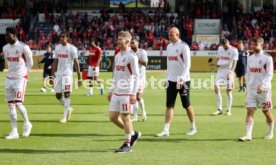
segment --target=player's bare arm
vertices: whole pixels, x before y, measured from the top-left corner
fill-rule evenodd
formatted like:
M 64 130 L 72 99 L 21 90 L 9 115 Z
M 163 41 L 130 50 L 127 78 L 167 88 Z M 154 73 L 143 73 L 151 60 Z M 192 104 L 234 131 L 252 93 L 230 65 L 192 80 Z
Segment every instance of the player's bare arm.
M 79 61 L 76 57 L 76 59 L 74 59 L 74 63 L 77 74 L 78 80 L 78 86 L 80 87 L 82 84 L 81 76 L 80 75 L 80 70 Z

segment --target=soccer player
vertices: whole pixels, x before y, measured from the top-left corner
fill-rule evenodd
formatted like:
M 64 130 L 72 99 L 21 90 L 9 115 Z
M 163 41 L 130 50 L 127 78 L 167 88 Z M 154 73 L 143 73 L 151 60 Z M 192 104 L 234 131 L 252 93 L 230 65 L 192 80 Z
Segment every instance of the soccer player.
M 231 46 L 228 39 L 223 39 L 222 42 L 222 46 L 219 46 L 218 51 L 217 63 L 218 69 L 214 86 L 217 104 L 217 111 L 211 114 L 214 116 L 221 115 L 222 113 L 222 98 L 220 90 L 220 86 L 225 86 L 226 84 L 227 102 L 227 109 L 226 114 L 227 116 L 231 116 L 232 97 L 232 91 L 234 87 L 234 73 L 236 66 L 238 58 L 238 51 L 235 47 Z
M 273 76 L 273 61 L 270 55 L 263 51 L 264 39 L 261 37 L 255 37 L 253 40 L 254 54 L 248 57 L 247 73 L 247 77 L 248 93 L 246 99 L 247 112 L 246 121 L 246 135 L 238 140 L 243 141 L 252 141 L 252 132 L 254 123 L 253 116 L 259 104 L 262 108 L 262 111 L 266 118 L 268 128 L 268 132 L 264 138 L 269 140 L 274 138 L 273 137 L 274 123 L 274 119 L 271 111 L 269 110 L 272 108 L 271 89 L 272 88 L 271 83 Z
M 93 96 L 93 84 L 92 80 L 97 81 L 97 82 L 100 87 L 100 91 L 102 96 L 104 94 L 104 90 L 103 85 L 98 79 L 99 73 L 99 68 L 101 60 L 102 52 L 101 48 L 97 46 L 97 41 L 95 40 L 91 40 L 91 46 L 89 50 L 89 61 L 88 74 L 87 76 L 89 80 L 89 94 L 88 92 L 87 96 Z
M 130 119 L 131 104 L 135 104 L 139 84 L 138 80 L 139 76 L 138 59 L 136 54 L 131 50 L 130 46 L 131 38 L 132 38 L 130 33 L 126 31 L 122 31 L 118 33 L 118 38 L 117 42 L 120 52 L 115 56 L 114 63 L 113 79 L 111 88 L 108 95 L 108 99 L 110 102 L 109 113 L 109 117 L 110 121 L 114 123 L 117 126 L 125 131 L 125 140 L 122 146 L 114 152 L 120 153 L 131 152 L 133 146 L 141 135 L 141 133 L 133 130 L 132 123 Z
M 245 49 L 244 48 L 243 42 L 241 40 L 238 45 L 238 49 L 239 57 L 237 62 L 236 71 L 236 76 L 238 77 L 239 83 L 240 89 L 239 87 L 239 92 L 244 91 L 245 91 L 246 87 L 245 76 L 246 72 L 247 58 L 249 56 L 249 52 Z
M 19 137 L 17 126 L 17 117 L 16 106 L 19 111 L 24 119 L 23 132 L 23 137 L 27 137 L 31 134 L 32 125 L 29 120 L 26 108 L 23 104 L 26 88 L 28 76 L 28 72 L 33 65 L 32 53 L 28 45 L 18 40 L 17 36 L 18 34 L 16 28 L 12 27 L 7 27 L 5 37 L 8 43 L 3 47 L 3 51 L 4 57 L 7 61 L 8 69 L 8 73 L 6 79 L 5 87 L 6 91 L 5 96 L 8 102 L 10 120 L 12 129 L 8 136 L 6 136 L 6 139 L 18 139 Z
M 45 79 L 50 76 L 52 76 L 52 64 L 54 60 L 53 58 L 53 54 L 52 49 L 50 45 L 48 45 L 46 49 L 46 53 L 44 53 L 44 57 L 43 58 L 41 62 L 40 60 L 40 63 L 44 63 L 43 78 L 43 86 L 40 90 L 40 91 L 45 93 L 46 92 Z M 51 92 L 54 92 L 54 89 L 52 89 Z
M 146 79 L 146 68 L 148 61 L 147 52 L 143 49 L 139 49 L 139 41 L 135 39 L 133 39 L 130 45 L 132 50 L 136 53 L 138 57 L 139 69 L 139 86 L 137 96 L 137 100 L 135 104 L 133 106 L 133 111 L 134 119 L 133 117 L 132 121 L 138 121 L 138 102 L 142 110 L 143 121 L 145 121 L 147 118 L 146 112 L 145 110 L 144 99 L 142 98 L 145 85 Z
M 52 67 L 52 74 L 53 76 L 55 72 L 55 87 L 56 97 L 59 101 L 64 107 L 64 113 L 63 117 L 58 121 L 61 123 L 66 123 L 70 118 L 73 110 L 70 106 L 70 101 L 71 103 L 70 97 L 72 89 L 73 77 L 72 79 L 73 73 L 73 65 L 75 65 L 76 73 L 77 71 L 78 82 L 78 86 L 81 86 L 82 82 L 80 75 L 80 68 L 79 64 L 77 51 L 76 47 L 66 41 L 68 40 L 67 36 L 68 37 L 67 33 L 61 31 L 60 36 L 60 44 L 59 44 L 55 47 L 54 60 Z M 64 94 L 64 98 L 63 99 L 62 93 Z
M 166 105 L 167 109 L 166 110 L 164 128 L 161 133 L 156 134 L 158 137 L 163 136 L 169 136 L 169 132 L 170 124 L 173 118 L 173 113 L 176 97 L 179 92 L 180 96 L 183 108 L 186 110 L 190 123 L 190 129 L 185 134 L 190 136 L 196 134 L 197 130 L 195 124 L 195 117 L 193 108 L 190 102 L 190 74 L 191 58 L 189 46 L 178 37 L 180 36 L 179 29 L 173 26 L 169 31 L 169 39 L 171 43 L 167 47 L 167 71 L 166 80 L 167 78 L 166 87 Z

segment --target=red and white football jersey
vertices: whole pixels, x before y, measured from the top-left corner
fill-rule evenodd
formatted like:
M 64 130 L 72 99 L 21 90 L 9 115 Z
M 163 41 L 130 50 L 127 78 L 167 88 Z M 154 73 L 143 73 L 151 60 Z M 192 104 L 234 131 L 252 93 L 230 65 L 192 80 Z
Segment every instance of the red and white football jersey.
M 8 65 L 8 71 L 7 78 L 12 79 L 16 79 L 24 77 L 27 78 L 27 74 L 28 70 L 30 70 L 33 65 L 32 53 L 28 45 L 20 41 L 17 41 L 13 44 L 6 44 L 3 48 L 3 53 Z
M 166 52 L 167 50 L 167 80 L 174 82 L 181 80 L 187 82 L 185 81 L 190 81 L 190 72 L 191 60 L 190 49 L 188 45 L 180 40 L 175 43 L 170 43 L 167 47 Z
M 273 61 L 271 56 L 263 51 L 261 51 L 261 52 L 257 54 L 255 53 L 248 57 L 247 70 L 247 85 L 249 90 L 256 90 L 262 85 L 264 86 L 266 90 L 271 90 L 271 81 L 273 77 Z
M 138 51 L 136 52 L 138 59 L 139 60 L 148 61 L 148 59 L 147 52 L 143 49 L 138 49 Z M 146 67 L 143 65 L 139 63 L 139 78 L 143 80 L 147 79 L 146 78 Z
M 62 44 L 58 44 L 55 48 L 55 52 L 53 58 L 58 59 L 58 65 L 56 75 L 61 76 L 71 76 L 73 73 L 74 59 L 76 59 L 78 58 L 77 49 L 76 47 L 69 43 L 67 43 L 64 47 Z
M 102 55 L 102 51 L 100 47 L 94 46 L 96 47 L 91 47 L 89 50 L 89 66 L 92 66 L 95 67 L 100 65 L 97 65 L 98 60 L 100 59 Z
M 114 62 L 115 67 L 114 68 L 112 85 L 110 91 L 117 95 L 136 95 L 138 90 L 139 83 L 138 78 L 139 80 L 139 74 L 138 59 L 136 54 L 129 48 L 124 52 L 120 51 L 115 57 Z
M 217 63 L 220 67 L 225 68 L 231 68 L 234 60 L 238 60 L 238 51 L 235 47 L 231 46 L 226 50 L 222 47 L 224 46 L 219 46 L 218 50 L 218 54 L 217 59 L 218 57 L 218 63 Z

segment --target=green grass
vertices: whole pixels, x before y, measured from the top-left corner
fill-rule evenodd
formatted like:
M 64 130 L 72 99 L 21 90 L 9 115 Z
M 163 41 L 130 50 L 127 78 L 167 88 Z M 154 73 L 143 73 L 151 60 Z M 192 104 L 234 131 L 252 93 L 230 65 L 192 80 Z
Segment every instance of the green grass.
M 10 130 L 10 126 L 7 106 L 4 100 L 4 87 L 5 73 L 0 73 L 0 164 L 27 164 L 102 164 L 159 164 L 182 164 L 239 165 L 254 164 L 271 165 L 276 164 L 275 154 L 276 146 L 275 139 L 268 141 L 262 139 L 266 131 L 266 126 L 264 117 L 259 110 L 255 116 L 255 123 L 252 142 L 244 143 L 238 142 L 237 138 L 245 134 L 245 128 L 244 121 L 246 111 L 244 107 L 245 103 L 245 93 L 234 92 L 233 111 L 233 116 L 229 117 L 224 115 L 216 117 L 209 116 L 216 108 L 215 96 L 212 89 L 191 89 L 191 101 L 196 113 L 198 133 L 195 136 L 189 137 L 183 134 L 188 129 L 189 123 L 185 111 L 181 108 L 181 104 L 178 97 L 175 109 L 175 116 L 171 126 L 171 136 L 162 138 L 154 137 L 154 134 L 160 132 L 163 126 L 165 107 L 165 94 L 164 90 L 155 90 L 147 88 L 144 95 L 145 103 L 148 114 L 148 120 L 145 122 L 140 122 L 134 123 L 135 129 L 141 131 L 143 135 L 134 148 L 132 153 L 124 154 L 116 154 L 112 151 L 120 146 L 124 137 L 123 132 L 111 123 L 108 119 L 108 110 L 109 106 L 106 96 L 100 96 L 99 91 L 94 89 L 94 97 L 86 97 L 87 90 L 83 88 L 74 91 L 72 95 L 72 106 L 74 110 L 71 121 L 65 124 L 61 124 L 57 122 L 62 115 L 63 109 L 52 93 L 48 92 L 44 94 L 39 91 L 41 84 L 41 77 L 42 73 L 31 73 L 26 95 L 25 100 L 25 105 L 28 111 L 30 119 L 33 124 L 33 130 L 31 136 L 27 138 L 21 138 L 17 140 L 5 140 L 4 138 Z M 192 73 L 192 77 L 197 81 L 199 79 L 206 79 L 211 77 L 211 73 Z M 157 72 L 155 73 L 148 73 L 148 78 L 153 75 L 159 79 L 166 77 L 164 72 Z M 19 133 L 22 134 L 22 117 L 18 114 L 18 123 Z M 101 73 L 101 78 L 106 79 L 111 77 L 111 73 Z M 276 85 L 275 80 L 273 80 L 273 93 L 275 93 Z M 224 106 L 226 102 L 226 95 L 223 91 Z

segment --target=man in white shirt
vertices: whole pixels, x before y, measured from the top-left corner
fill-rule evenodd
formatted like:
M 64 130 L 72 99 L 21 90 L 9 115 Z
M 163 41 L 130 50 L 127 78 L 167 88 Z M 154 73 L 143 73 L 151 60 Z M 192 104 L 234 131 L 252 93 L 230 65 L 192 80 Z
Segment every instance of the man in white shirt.
M 167 66 L 166 101 L 166 105 L 167 109 L 166 109 L 164 129 L 161 133 L 156 134 L 157 137 L 164 136 L 169 136 L 169 132 L 170 124 L 173 118 L 173 113 L 176 97 L 179 92 L 180 96 L 183 108 L 186 110 L 190 123 L 190 128 L 186 134 L 190 136 L 196 134 L 197 132 L 195 124 L 195 117 L 193 108 L 190 102 L 190 72 L 191 60 L 190 49 L 188 45 L 182 41 L 179 37 L 179 28 L 174 27 L 169 30 L 169 39 L 171 43 L 167 47 Z
M 264 39 L 261 37 L 256 37 L 253 39 L 254 49 L 254 54 L 248 57 L 247 70 L 247 78 L 248 92 L 246 98 L 247 115 L 246 118 L 246 135 L 238 139 L 241 141 L 252 141 L 252 132 L 254 123 L 253 116 L 259 104 L 262 108 L 262 111 L 266 118 L 267 125 L 268 127 L 268 131 L 264 138 L 269 140 L 273 139 L 274 119 L 271 111 L 270 110 L 272 107 L 272 100 L 271 95 L 272 97 L 271 88 L 272 88 L 271 83 L 273 76 L 273 60 L 271 56 L 265 52 L 263 50 Z
M 133 107 L 133 113 L 134 119 L 133 117 L 132 121 L 138 121 L 138 102 L 140 106 L 142 111 L 143 120 L 144 122 L 147 118 L 144 102 L 143 95 L 144 90 L 146 81 L 146 68 L 148 61 L 147 52 L 143 49 L 139 49 L 139 41 L 135 39 L 133 39 L 130 45 L 132 50 L 137 54 L 139 66 L 139 86 L 137 96 L 137 100 Z
M 61 123 L 66 123 L 70 118 L 73 110 L 70 106 L 70 95 L 72 91 L 73 75 L 73 67 L 75 63 L 75 68 L 77 72 L 78 80 L 78 86 L 81 86 L 82 82 L 80 75 L 80 70 L 77 51 L 76 47 L 71 44 L 67 42 L 68 37 L 66 33 L 61 31 L 60 36 L 60 44 L 59 44 L 55 47 L 54 60 L 52 68 L 52 74 L 53 76 L 55 72 L 56 79 L 55 80 L 55 87 L 56 97 L 64 107 L 64 113 L 63 117 L 58 121 Z M 64 93 L 64 97 L 63 99 L 62 93 Z
M 214 87 L 216 96 L 217 106 L 217 110 L 211 115 L 215 116 L 223 114 L 222 113 L 222 98 L 220 90 L 220 86 L 225 86 L 226 84 L 227 102 L 227 107 L 226 114 L 227 116 L 231 116 L 232 99 L 232 91 L 234 87 L 234 73 L 236 66 L 238 58 L 238 51 L 235 47 L 231 46 L 228 39 L 223 39 L 222 42 L 222 46 L 219 46 L 218 51 L 217 63 L 218 69 L 217 73 Z
M 23 137 L 27 137 L 31 134 L 32 125 L 29 120 L 25 106 L 23 104 L 28 76 L 28 72 L 33 65 L 32 53 L 28 45 L 20 41 L 18 41 L 16 28 L 12 27 L 8 27 L 6 30 L 6 41 L 8 42 L 3 48 L 3 55 L 7 62 L 8 68 L 8 73 L 6 78 L 5 87 L 6 91 L 5 96 L 8 102 L 9 108 L 9 113 L 12 130 L 7 137 L 6 135 L 6 139 L 18 139 L 19 135 L 17 129 L 17 118 L 16 107 L 20 112 L 24 120 L 23 131 Z
M 132 123 L 130 119 L 131 105 L 135 103 L 138 90 L 139 83 L 138 78 L 139 80 L 139 75 L 138 60 L 137 55 L 131 50 L 130 46 L 131 38 L 132 38 L 130 33 L 126 31 L 122 31 L 118 33 L 118 38 L 117 42 L 120 52 L 115 56 L 114 63 L 114 68 L 112 85 L 108 95 L 108 99 L 110 102 L 109 113 L 109 117 L 110 121 L 114 123 L 117 126 L 125 131 L 125 139 L 123 145 L 118 149 L 114 151 L 117 153 L 122 153 L 131 152 L 133 146 L 141 135 L 141 133 L 133 130 Z

